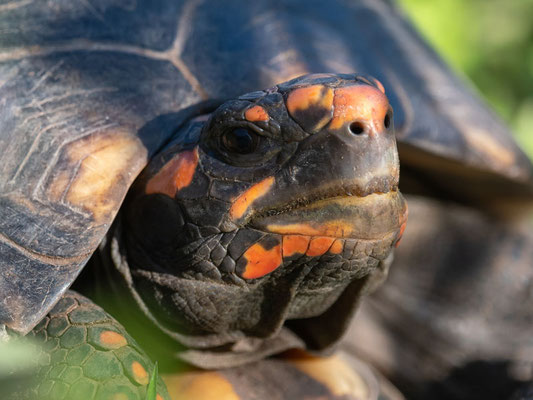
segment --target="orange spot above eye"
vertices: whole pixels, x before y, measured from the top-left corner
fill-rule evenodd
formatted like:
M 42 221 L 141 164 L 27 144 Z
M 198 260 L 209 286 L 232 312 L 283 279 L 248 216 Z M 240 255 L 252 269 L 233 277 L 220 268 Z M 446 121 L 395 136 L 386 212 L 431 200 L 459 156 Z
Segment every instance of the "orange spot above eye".
M 145 369 L 139 362 L 135 361 L 131 365 L 134 378 L 139 384 L 144 384 L 142 385 L 148 384 L 149 379 L 148 378 L 148 374 Z
M 282 250 L 279 244 L 268 250 L 266 250 L 260 243 L 256 243 L 249 247 L 243 255 L 247 262 L 245 269 L 242 276 L 247 279 L 253 279 L 261 277 L 271 272 L 280 266 L 282 262 Z
M 329 252 L 335 254 L 339 254 L 342 252 L 343 248 L 343 241 L 339 239 L 336 239 L 331 246 L 329 250 Z
M 308 251 L 307 249 L 306 255 L 311 256 L 318 256 L 322 255 L 328 251 L 335 239 L 330 237 L 318 237 L 311 239 Z
M 267 112 L 263 107 L 259 106 L 255 105 L 257 106 L 252 107 L 245 111 L 245 119 L 251 122 L 262 121 L 267 121 L 269 120 L 269 116 Z
M 333 130 L 341 128 L 347 123 L 351 123 L 355 121 L 366 121 L 374 123 L 376 129 L 383 130 L 383 120 L 388 110 L 389 106 L 388 100 L 384 93 L 374 87 L 363 84 L 359 85 L 337 88 L 333 99 L 334 107 L 334 114 L 328 128 Z
M 174 197 L 178 191 L 190 185 L 197 166 L 199 157 L 197 147 L 192 150 L 178 153 L 173 159 L 163 166 L 163 168 L 153 177 L 147 182 L 146 191 L 147 194 L 160 193 L 165 194 L 171 197 Z
M 304 254 L 307 250 L 309 245 L 310 237 L 308 236 L 296 235 L 284 235 L 283 238 L 282 247 L 282 251 L 283 257 L 289 257 L 295 254 Z
M 229 212 L 231 217 L 235 219 L 241 218 L 252 203 L 260 197 L 267 193 L 274 182 L 274 177 L 269 177 L 258 183 L 250 187 L 250 188 L 240 195 L 237 198 L 232 205 Z
M 124 336 L 116 332 L 112 331 L 103 331 L 100 335 L 100 344 L 107 348 L 116 349 L 127 345 L 127 341 Z

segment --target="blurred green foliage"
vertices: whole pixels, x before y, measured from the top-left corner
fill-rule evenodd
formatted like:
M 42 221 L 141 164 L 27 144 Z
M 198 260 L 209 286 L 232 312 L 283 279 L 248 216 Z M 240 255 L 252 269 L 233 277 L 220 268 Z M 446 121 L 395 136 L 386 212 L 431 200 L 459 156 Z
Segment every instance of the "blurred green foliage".
M 425 36 L 455 70 L 469 77 L 485 98 L 511 126 L 519 142 L 533 159 L 533 0 L 397 0 Z
M 11 398 L 28 398 L 25 396 L 30 396 L 30 388 L 34 382 L 35 376 L 38 370 L 39 365 L 46 361 L 40 346 L 29 340 L 18 338 L 13 338 L 7 342 L 0 340 L 0 399 Z

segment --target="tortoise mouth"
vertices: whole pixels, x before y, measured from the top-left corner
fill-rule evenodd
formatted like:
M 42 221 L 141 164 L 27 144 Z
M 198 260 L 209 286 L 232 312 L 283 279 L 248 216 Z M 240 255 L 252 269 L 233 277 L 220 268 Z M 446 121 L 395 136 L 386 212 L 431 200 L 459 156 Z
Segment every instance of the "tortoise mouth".
M 252 218 L 252 220 L 270 217 L 290 212 L 297 209 L 309 207 L 320 202 L 342 198 L 356 197 L 361 198 L 375 194 L 383 194 L 398 191 L 398 180 L 392 176 L 382 176 L 373 178 L 363 184 L 356 180 L 349 182 L 341 182 L 324 187 L 314 189 L 303 194 L 301 192 L 299 197 L 291 201 L 256 210 Z
M 348 238 L 373 240 L 380 239 L 390 234 L 396 234 L 406 219 L 406 202 L 391 179 L 385 184 L 380 180 L 380 190 L 373 190 L 369 189 L 362 191 L 353 186 L 338 186 L 333 189 L 318 191 L 285 204 L 267 209 L 258 210 L 248 223 L 253 227 L 271 233 L 286 235 L 324 236 L 339 238 Z

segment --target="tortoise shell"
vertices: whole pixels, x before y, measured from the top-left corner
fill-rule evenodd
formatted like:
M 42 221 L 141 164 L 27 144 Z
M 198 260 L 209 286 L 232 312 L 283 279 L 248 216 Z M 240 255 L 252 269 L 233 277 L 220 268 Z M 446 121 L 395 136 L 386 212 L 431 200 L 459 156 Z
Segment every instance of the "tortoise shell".
M 384 87 L 393 106 L 406 189 L 490 205 L 507 197 L 532 198 L 531 164 L 512 139 L 507 129 L 450 71 L 404 19 L 399 11 L 386 0 L 328 1 L 243 2 L 159 1 L 100 0 L 92 3 L 62 0 L 53 4 L 21 2 L 0 5 L 0 47 L 0 166 L 0 324 L 26 334 L 45 314 L 71 284 L 104 237 L 134 179 L 153 156 L 164 148 L 179 125 L 209 105 L 209 99 L 226 98 L 261 89 L 303 74 L 330 71 L 345 73 L 356 71 L 376 76 Z

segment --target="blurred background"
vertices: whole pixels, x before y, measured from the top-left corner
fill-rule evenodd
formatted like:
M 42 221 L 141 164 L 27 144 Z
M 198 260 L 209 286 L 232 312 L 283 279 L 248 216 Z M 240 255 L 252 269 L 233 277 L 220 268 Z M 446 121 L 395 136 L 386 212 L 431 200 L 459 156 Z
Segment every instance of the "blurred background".
M 474 84 L 486 100 L 507 122 L 513 130 L 518 141 L 533 160 L 533 0 L 398 0 L 399 4 L 426 38 L 458 73 L 468 77 Z

